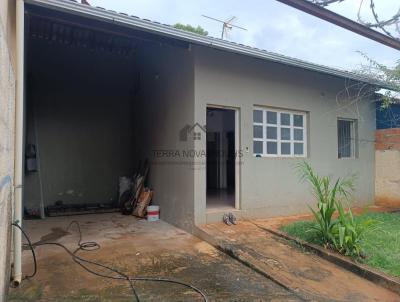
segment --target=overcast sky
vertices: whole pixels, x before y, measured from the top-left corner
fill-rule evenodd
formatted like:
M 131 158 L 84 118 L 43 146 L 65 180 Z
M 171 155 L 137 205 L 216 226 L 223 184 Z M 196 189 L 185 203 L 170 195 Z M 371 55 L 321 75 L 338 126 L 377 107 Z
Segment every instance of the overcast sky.
M 182 23 L 202 26 L 211 36 L 220 37 L 221 31 L 221 24 L 205 18 L 200 15 L 208 15 L 220 19 L 226 19 L 232 16 L 238 17 L 234 24 L 247 28 L 247 32 L 235 28 L 228 36 L 229 40 L 289 56 L 317 63 L 349 70 L 357 68 L 361 63 L 365 62 L 357 51 L 362 51 L 372 58 L 387 65 L 394 65 L 400 58 L 400 52 L 343 29 L 273 0 L 258 0 L 236 1 L 221 0 L 217 1 L 207 0 L 190 0 L 87 0 L 93 5 L 168 24 Z M 355 20 L 360 0 L 347 0 L 343 3 L 332 5 L 329 9 Z M 399 0 L 378 0 L 377 5 L 378 14 L 383 17 L 391 15 L 399 9 Z M 370 19 L 368 4 L 363 9 L 365 20 Z

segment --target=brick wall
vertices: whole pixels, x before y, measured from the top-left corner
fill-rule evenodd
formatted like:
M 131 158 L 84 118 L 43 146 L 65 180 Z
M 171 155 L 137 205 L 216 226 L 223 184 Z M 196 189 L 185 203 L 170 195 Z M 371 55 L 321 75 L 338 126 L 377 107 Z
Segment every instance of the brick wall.
M 376 131 L 376 153 L 375 162 L 376 166 L 375 171 L 375 186 L 376 204 L 387 207 L 400 208 L 400 128 L 391 128 L 387 129 L 381 129 Z
M 376 130 L 376 142 L 375 144 L 376 150 L 400 150 L 400 128 L 392 128 L 388 129 L 384 129 Z

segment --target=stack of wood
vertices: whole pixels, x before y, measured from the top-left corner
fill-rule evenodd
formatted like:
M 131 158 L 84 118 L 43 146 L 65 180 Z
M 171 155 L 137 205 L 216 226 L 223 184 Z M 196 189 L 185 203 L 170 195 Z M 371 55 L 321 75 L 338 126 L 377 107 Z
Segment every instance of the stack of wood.
M 137 171 L 132 179 L 132 185 L 129 189 L 124 192 L 120 192 L 119 206 L 123 215 L 134 215 L 141 218 L 145 217 L 146 213 L 146 208 L 150 203 L 152 199 L 153 195 L 153 191 L 148 188 L 145 188 L 145 182 L 147 178 L 149 171 L 149 164 L 147 159 L 143 165 L 139 161 L 139 166 Z

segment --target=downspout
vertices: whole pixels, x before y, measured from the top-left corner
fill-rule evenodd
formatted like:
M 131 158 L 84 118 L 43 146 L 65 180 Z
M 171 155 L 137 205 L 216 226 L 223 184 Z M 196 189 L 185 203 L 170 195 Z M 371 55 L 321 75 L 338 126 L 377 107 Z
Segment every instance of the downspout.
M 22 222 L 22 205 L 23 183 L 23 170 L 24 126 L 24 0 L 16 0 L 16 89 L 15 112 L 15 147 L 14 180 L 15 187 L 14 190 L 14 222 L 21 226 Z M 13 282 L 17 287 L 20 283 L 22 278 L 22 267 L 21 263 L 22 253 L 22 247 L 21 232 L 14 227 L 13 238 L 14 250 L 13 259 L 14 263 L 13 270 Z

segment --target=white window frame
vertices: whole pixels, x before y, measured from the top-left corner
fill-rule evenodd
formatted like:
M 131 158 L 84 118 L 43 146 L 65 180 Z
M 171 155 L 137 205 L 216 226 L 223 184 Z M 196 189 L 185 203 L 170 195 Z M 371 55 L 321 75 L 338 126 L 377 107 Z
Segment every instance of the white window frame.
M 357 146 L 356 142 L 357 138 L 357 129 L 356 125 L 358 121 L 354 119 L 342 118 L 339 117 L 337 120 L 337 158 L 340 159 L 353 159 L 357 158 L 357 154 L 356 150 Z M 339 157 L 339 122 L 341 121 L 346 121 L 351 123 L 350 132 L 350 136 L 351 144 L 350 146 L 351 150 L 351 155 L 346 157 Z
M 307 158 L 307 149 L 308 145 L 307 134 L 307 113 L 302 111 L 284 110 L 276 109 L 265 107 L 253 107 L 253 156 L 270 157 L 295 158 Z M 277 139 L 267 139 L 267 126 L 272 126 L 277 128 Z M 277 154 L 267 154 L 267 142 L 277 142 Z M 275 112 L 277 115 L 277 124 L 271 124 L 267 123 L 267 112 Z M 291 140 L 281 140 L 281 128 L 289 128 Z M 259 141 L 263 142 L 263 153 L 261 154 L 254 152 L 254 141 Z M 291 149 L 291 154 L 281 154 L 281 143 L 290 143 Z M 281 125 L 281 113 L 285 113 L 290 115 L 290 125 Z M 294 143 L 303 143 L 303 154 L 295 155 L 294 152 Z M 254 122 L 254 110 L 262 111 L 263 120 L 262 123 Z M 262 126 L 263 138 L 254 138 L 254 126 Z M 303 127 L 294 126 L 294 115 L 299 115 L 303 116 Z M 299 129 L 303 130 L 303 140 L 299 141 L 294 139 L 294 129 Z

